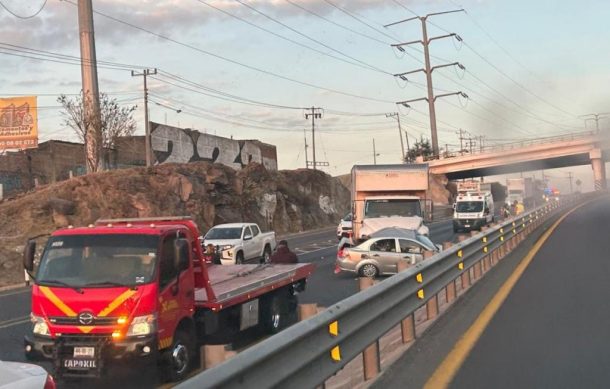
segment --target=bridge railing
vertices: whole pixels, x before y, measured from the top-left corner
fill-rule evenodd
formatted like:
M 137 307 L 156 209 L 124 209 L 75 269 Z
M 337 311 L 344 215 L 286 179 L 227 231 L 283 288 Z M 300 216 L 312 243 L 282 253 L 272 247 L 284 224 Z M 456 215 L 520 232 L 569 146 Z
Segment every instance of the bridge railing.
M 312 388 L 320 385 L 392 329 L 413 317 L 415 311 L 424 306 L 438 309 L 438 295 L 443 291 L 447 299 L 456 297 L 455 288 L 459 281 L 463 282 L 473 274 L 492 267 L 530 233 L 548 219 L 587 196 L 581 195 L 547 203 L 517 217 L 510 218 L 408 269 L 329 307 L 314 317 L 298 323 L 246 350 L 220 365 L 203 372 L 180 384 L 177 388 L 268 388 L 273 387 Z
M 551 143 L 572 141 L 585 139 L 598 133 L 591 131 L 587 132 L 583 132 L 567 134 L 556 136 L 544 137 L 519 141 L 481 147 L 474 147 L 472 150 L 466 149 L 456 152 L 442 152 L 439 159 L 452 158 L 460 156 L 476 155 L 520 149 L 526 147 Z M 438 159 L 429 157 L 426 160 Z

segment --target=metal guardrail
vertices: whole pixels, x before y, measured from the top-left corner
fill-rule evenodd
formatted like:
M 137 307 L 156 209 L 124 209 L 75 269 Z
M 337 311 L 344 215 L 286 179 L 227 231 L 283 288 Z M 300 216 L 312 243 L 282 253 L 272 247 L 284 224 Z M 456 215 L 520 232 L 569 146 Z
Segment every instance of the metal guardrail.
M 368 347 L 423 306 L 436 301 L 439 293 L 465 275 L 491 258 L 492 263 L 512 249 L 530 232 L 534 230 L 550 217 L 588 196 L 575 196 L 546 204 L 520 216 L 509 219 L 450 248 L 408 269 L 329 307 L 318 315 L 296 324 L 235 356 L 222 364 L 195 376 L 177 386 L 177 388 L 269 388 L 273 387 L 312 388 L 320 385 Z

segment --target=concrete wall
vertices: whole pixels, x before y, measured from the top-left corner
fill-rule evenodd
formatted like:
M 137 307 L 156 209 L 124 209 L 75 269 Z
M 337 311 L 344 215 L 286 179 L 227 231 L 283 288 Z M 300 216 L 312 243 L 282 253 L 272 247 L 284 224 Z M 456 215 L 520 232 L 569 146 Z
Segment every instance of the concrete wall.
M 277 171 L 277 156 L 275 146 L 252 140 L 234 140 L 197 132 L 189 129 L 183 129 L 152 123 L 151 138 L 155 160 L 155 164 L 175 162 L 182 163 L 197 161 L 207 161 L 221 163 L 238 170 L 252 162 L 262 163 L 268 170 Z M 35 184 L 47 184 L 68 179 L 71 175 L 76 176 L 86 174 L 83 144 L 53 140 L 39 144 L 39 148 L 16 152 L 9 152 L 0 156 L 0 185 L 2 185 L 4 197 L 34 188 Z M 104 150 L 104 164 L 107 169 L 126 168 L 145 165 L 144 136 L 133 136 L 119 139 L 114 150 Z
M 262 163 L 268 170 L 277 170 L 277 156 L 275 146 L 252 140 L 235 140 L 198 132 L 190 129 L 183 129 L 151 122 L 151 142 L 157 163 L 183 163 L 197 161 L 207 161 L 220 163 L 238 170 L 252 162 Z

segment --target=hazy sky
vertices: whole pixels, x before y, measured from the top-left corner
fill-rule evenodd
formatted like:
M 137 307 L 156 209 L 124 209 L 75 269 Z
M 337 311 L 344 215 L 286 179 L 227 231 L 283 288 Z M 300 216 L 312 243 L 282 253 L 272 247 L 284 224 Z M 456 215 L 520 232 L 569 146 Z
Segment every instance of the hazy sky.
M 392 49 L 389 44 L 421 39 L 421 25 L 418 20 L 387 28 L 382 25 L 417 15 L 462 8 L 468 12 L 431 17 L 428 27 L 430 37 L 455 32 L 463 38 L 464 45 L 452 39 L 436 40 L 431 45 L 433 66 L 458 61 L 466 67 L 466 72 L 450 67 L 433 71 L 436 94 L 463 91 L 471 97 L 467 100 L 453 96 L 437 100 L 440 145 L 454 151 L 459 144 L 456 132 L 461 127 L 476 136 L 487 136 L 487 144 L 578 131 L 585 128 L 581 114 L 610 111 L 610 83 L 608 42 L 610 5 L 607 1 L 493 0 L 222 0 L 93 0 L 94 9 L 108 16 L 94 15 L 98 60 L 120 64 L 121 69 L 99 68 L 100 90 L 111 94 L 123 104 L 137 104 L 138 133 L 143 133 L 142 77 L 132 78 L 127 66 L 159 68 L 160 76 L 150 80 L 151 120 L 242 139 L 259 139 L 277 146 L 280 169 L 304 167 L 304 129 L 310 129 L 301 108 L 314 106 L 324 108 L 324 116 L 318 123 L 316 134 L 317 160 L 330 162 L 324 170 L 332 174 L 347 173 L 354 163 L 373 163 L 372 139 L 376 142 L 378 163 L 398 163 L 401 155 L 397 123 L 384 115 L 398 110 L 394 102 L 425 96 L 423 73 L 410 74 L 408 82 L 398 81 L 392 74 L 421 68 L 421 45 L 415 45 L 404 54 Z M 39 95 L 39 128 L 41 141 L 52 139 L 76 140 L 71 130 L 62 127 L 56 95 L 78 93 L 82 84 L 79 65 L 24 58 L 26 48 L 61 54 L 53 60 L 72 62 L 66 55 L 79 57 L 79 49 L 76 1 L 49 0 L 40 14 L 24 21 L 0 8 L 0 95 Z M 400 108 L 402 122 L 411 140 L 430 134 L 426 102 L 416 102 L 412 109 Z M 39 9 L 44 0 L 1 0 L 11 11 L 27 17 Z M 600 121 L 602 128 L 608 127 L 608 121 Z

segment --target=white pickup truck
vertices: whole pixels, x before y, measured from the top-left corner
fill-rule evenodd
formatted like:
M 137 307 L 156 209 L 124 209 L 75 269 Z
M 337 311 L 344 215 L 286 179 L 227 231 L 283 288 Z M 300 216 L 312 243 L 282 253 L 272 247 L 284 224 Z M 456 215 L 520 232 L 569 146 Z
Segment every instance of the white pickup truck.
M 254 259 L 258 259 L 262 263 L 269 262 L 270 255 L 276 246 L 275 232 L 262 232 L 256 223 L 231 223 L 218 225 L 210 229 L 204 237 L 202 243 L 205 249 L 207 245 L 212 244 L 220 254 L 220 260 L 223 265 L 241 264 Z

